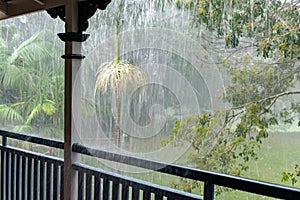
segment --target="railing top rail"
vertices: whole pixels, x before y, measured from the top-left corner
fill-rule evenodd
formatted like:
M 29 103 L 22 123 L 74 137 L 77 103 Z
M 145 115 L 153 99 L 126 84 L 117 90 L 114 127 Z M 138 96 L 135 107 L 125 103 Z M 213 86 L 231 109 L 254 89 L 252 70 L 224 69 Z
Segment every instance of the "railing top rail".
M 34 159 L 41 160 L 45 162 L 49 162 L 57 164 L 63 166 L 63 162 L 64 163 L 62 158 L 58 158 L 56 157 L 43 154 L 30 151 L 29 151 L 22 149 L 12 147 L 8 147 L 0 146 L 0 151 L 10 152 L 11 153 L 22 156 Z
M 33 143 L 47 146 L 56 148 L 63 149 L 64 147 L 64 142 L 59 140 L 45 138 L 39 137 L 32 135 L 22 133 L 18 133 L 0 129 L 0 134 L 1 136 L 15 139 L 24 141 Z
M 125 164 L 133 166 L 156 171 L 181 177 L 188 178 L 205 182 L 209 182 L 213 184 L 230 188 L 272 197 L 276 198 L 287 199 L 300 199 L 300 189 L 276 184 L 269 183 L 261 181 L 224 174 L 183 166 L 157 161 L 126 155 L 118 154 L 118 153 L 99 150 L 87 147 L 83 145 L 75 143 L 72 148 L 74 152 L 96 157 L 103 159 Z
M 148 182 L 138 179 L 122 175 L 108 171 L 93 167 L 80 163 L 74 163 L 73 166 L 74 169 L 90 174 L 96 175 L 96 176 L 100 174 L 101 177 L 111 179 L 120 183 L 125 182 L 130 183 L 130 186 L 133 186 L 146 191 L 155 193 L 159 193 L 164 196 L 171 195 L 175 195 L 177 199 L 188 199 L 193 200 L 191 199 L 199 200 L 203 199 L 202 197 L 194 194 L 178 190 L 163 186 Z

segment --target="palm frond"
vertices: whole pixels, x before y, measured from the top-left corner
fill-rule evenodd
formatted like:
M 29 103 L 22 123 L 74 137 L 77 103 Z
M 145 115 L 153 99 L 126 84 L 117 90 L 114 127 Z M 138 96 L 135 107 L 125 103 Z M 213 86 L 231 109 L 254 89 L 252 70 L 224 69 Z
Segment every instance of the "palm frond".
M 42 105 L 40 104 L 39 104 L 35 106 L 31 111 L 25 123 L 25 125 L 30 125 L 30 124 L 35 117 L 40 113 L 42 109 Z
M 54 101 L 50 100 L 45 100 L 41 106 L 41 107 L 43 111 L 46 115 L 51 115 L 55 113 L 56 111 L 56 105 Z
M 23 63 L 25 63 L 26 66 L 32 65 L 34 63 L 38 62 L 43 61 L 48 58 L 51 58 L 51 49 L 52 45 L 50 42 L 42 41 L 37 41 L 21 49 L 19 50 L 21 51 L 16 52 L 18 57 L 16 58 L 21 58 Z M 45 65 L 41 64 L 41 68 L 42 67 Z
M 9 67 L 8 65 L 3 73 L 2 82 L 2 83 L 4 87 L 12 88 L 15 89 L 19 90 L 23 88 L 29 88 L 32 82 L 32 78 L 30 74 L 21 69 L 17 66 L 13 65 L 9 65 Z
M 32 36 L 31 37 L 20 44 L 17 49 L 16 48 L 12 54 L 9 59 L 8 58 L 10 64 L 13 64 L 20 55 L 20 53 L 26 50 L 27 47 L 35 43 L 36 42 L 38 42 L 39 36 L 40 38 L 43 33 L 44 32 L 38 32 Z
M 15 122 L 23 122 L 24 120 L 22 116 L 17 110 L 10 106 L 3 104 L 1 104 L 0 107 L 0 119 L 4 121 Z
M 133 89 L 134 86 L 137 87 L 141 86 L 146 84 L 146 77 L 144 73 L 141 69 L 134 65 L 126 62 L 125 61 L 121 61 L 121 62 L 117 64 L 113 62 L 107 62 L 100 65 L 96 73 L 97 78 L 96 80 L 94 94 L 96 94 L 98 90 L 99 91 L 106 92 L 110 89 L 112 90 L 113 89 L 117 86 L 120 90 L 121 91 L 127 91 L 131 89 Z

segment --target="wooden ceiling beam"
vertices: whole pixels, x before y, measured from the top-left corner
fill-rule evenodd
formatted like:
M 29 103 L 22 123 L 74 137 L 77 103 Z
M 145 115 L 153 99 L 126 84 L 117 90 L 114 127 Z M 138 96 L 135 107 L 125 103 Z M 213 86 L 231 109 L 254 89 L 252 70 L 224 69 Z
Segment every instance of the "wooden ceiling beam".
M 5 2 L 1 0 L 0 1 L 0 12 L 4 14 L 7 14 L 8 10 L 8 4 Z
M 10 0 L 6 2 L 2 0 L 0 0 L 0 20 L 1 20 L 21 15 L 29 13 L 48 9 L 61 6 L 65 4 L 66 0 Z M 78 2 L 84 1 L 86 0 L 78 0 Z

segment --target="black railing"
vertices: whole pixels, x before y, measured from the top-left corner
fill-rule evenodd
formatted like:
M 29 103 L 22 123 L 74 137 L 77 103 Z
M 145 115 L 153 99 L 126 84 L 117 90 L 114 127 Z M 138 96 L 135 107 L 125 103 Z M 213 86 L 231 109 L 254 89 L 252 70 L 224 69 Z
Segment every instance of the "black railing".
M 0 200 L 9 199 L 63 199 L 63 159 L 17 148 L 13 147 L 7 145 L 7 137 L 34 142 L 39 144 L 41 142 L 51 147 L 56 147 L 56 145 L 51 145 L 50 140 L 39 138 L 33 139 L 36 137 L 29 138 L 30 136 L 4 131 L 0 131 L 2 138 L 2 144 L 0 147 L 1 156 L 0 163 L 1 168 L 0 173 Z
M 300 199 L 300 189 L 297 188 L 280 185 L 239 177 L 193 168 L 167 163 L 141 158 L 130 156 L 117 154 L 112 152 L 103 151 L 86 147 L 80 144 L 73 144 L 73 151 L 79 153 L 96 157 L 125 164 L 169 174 L 204 182 L 204 199 L 209 200 L 214 199 L 214 185 L 222 186 L 243 191 L 262 195 L 276 198 L 285 199 L 292 199 L 290 200 Z
M 55 140 L 46 139 L 28 135 L 0 130 L 0 134 L 2 137 L 2 144 L 0 147 L 0 153 L 1 157 L 0 162 L 0 199 L 63 199 L 63 160 L 59 158 L 12 147 L 8 145 L 7 138 L 11 138 L 39 144 L 54 148 L 63 149 L 63 142 Z M 203 199 L 207 200 L 214 199 L 214 185 L 217 185 L 248 192 L 281 199 L 300 199 L 300 189 L 296 188 L 279 185 L 238 177 L 167 163 L 104 151 L 99 150 L 86 147 L 80 144 L 74 144 L 72 150 L 74 152 L 132 166 L 155 171 L 204 182 L 204 194 Z M 79 187 L 78 194 L 79 199 L 152 199 L 190 199 L 202 199 L 200 196 L 158 185 L 144 181 L 99 169 L 79 163 L 73 163 L 73 169 L 78 171 L 78 183 Z
M 78 170 L 78 182 L 79 186 L 78 195 L 79 199 L 93 199 L 97 200 L 104 199 L 111 199 L 115 200 L 120 199 L 124 200 L 131 199 L 140 199 L 140 198 L 149 200 L 154 198 L 155 200 L 167 198 L 167 199 L 190 200 L 198 200 L 203 198 L 200 196 L 166 187 L 133 178 L 110 172 L 89 166 L 78 163 L 74 163 L 73 166 L 75 170 Z

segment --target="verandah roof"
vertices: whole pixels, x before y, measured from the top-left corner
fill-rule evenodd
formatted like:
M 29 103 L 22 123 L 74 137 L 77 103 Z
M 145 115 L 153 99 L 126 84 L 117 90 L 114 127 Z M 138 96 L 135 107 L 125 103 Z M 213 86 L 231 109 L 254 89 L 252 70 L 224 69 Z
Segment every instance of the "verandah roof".
M 64 5 L 66 1 L 64 0 L 0 0 L 0 20 L 9 18 L 37 11 L 44 10 Z

